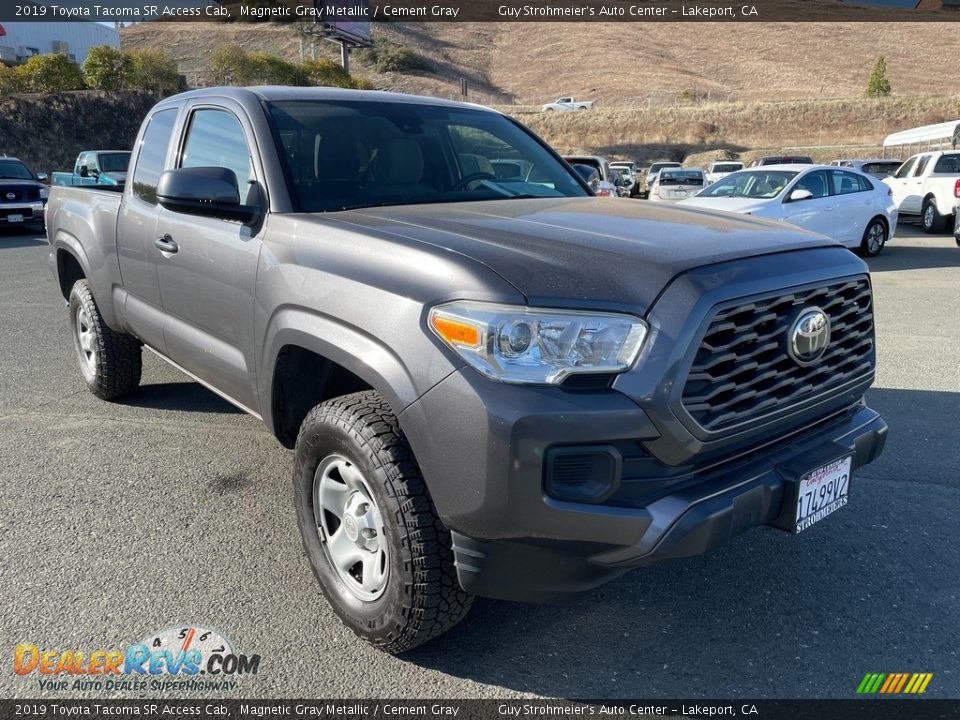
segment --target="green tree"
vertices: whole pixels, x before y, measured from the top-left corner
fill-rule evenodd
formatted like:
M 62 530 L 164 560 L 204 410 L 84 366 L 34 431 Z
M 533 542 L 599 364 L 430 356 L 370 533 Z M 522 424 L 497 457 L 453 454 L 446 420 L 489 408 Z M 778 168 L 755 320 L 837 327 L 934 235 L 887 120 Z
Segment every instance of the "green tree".
M 118 90 L 123 88 L 130 77 L 132 66 L 132 59 L 129 54 L 106 45 L 91 47 L 83 64 L 83 74 L 87 85 L 91 88 L 105 90 Z
M 866 93 L 870 97 L 884 97 L 891 95 L 891 86 L 889 81 L 886 76 L 886 61 L 884 56 L 878 56 L 869 78 Z
M 130 63 L 129 70 L 125 77 L 124 86 L 135 88 L 150 90 L 158 92 L 176 92 L 180 87 L 180 77 L 177 65 L 164 51 L 151 49 L 125 51 Z
M 21 89 L 27 92 L 58 92 L 83 89 L 85 85 L 82 72 L 79 66 L 68 59 L 66 55 L 59 53 L 33 55 L 22 65 L 18 67 L 16 71 Z

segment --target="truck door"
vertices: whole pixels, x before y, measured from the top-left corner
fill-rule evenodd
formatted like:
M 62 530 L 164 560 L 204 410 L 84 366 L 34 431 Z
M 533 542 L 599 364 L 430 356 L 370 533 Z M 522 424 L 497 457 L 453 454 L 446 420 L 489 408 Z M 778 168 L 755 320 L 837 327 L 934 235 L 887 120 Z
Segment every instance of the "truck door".
M 891 187 L 893 200 L 900 211 L 903 212 L 907 209 L 902 205 L 907 194 L 907 184 L 913 180 L 911 176 L 917 162 L 918 156 L 913 156 L 903 163 L 892 176 L 883 181 Z
M 160 253 L 159 282 L 165 317 L 164 335 L 168 357 L 192 374 L 228 396 L 249 410 L 258 412 L 253 333 L 255 281 L 261 243 L 259 233 L 262 225 L 255 228 L 241 222 L 172 211 L 164 208 L 160 211 L 156 233 L 169 250 Z M 176 167 L 218 167 L 230 169 L 237 175 L 242 204 L 264 204 L 252 159 L 253 137 L 240 118 L 245 116 L 239 107 L 204 105 L 199 101 L 187 107 L 184 138 Z
M 147 345 L 161 352 L 165 352 L 163 337 L 163 315 L 156 264 L 160 258 L 154 243 L 157 236 L 155 232 L 159 208 L 156 197 L 156 188 L 160 175 L 166 167 L 173 131 L 179 111 L 176 107 L 156 113 L 151 117 L 139 143 L 132 182 L 127 185 L 121 204 L 117 226 L 117 250 L 121 275 L 126 296 L 123 308 L 123 314 L 129 330 Z
M 925 172 L 932 157 L 929 153 L 918 156 L 915 167 L 906 182 L 903 202 L 901 206 L 901 211 L 912 214 L 921 214 L 924 193 L 923 191 L 925 180 Z

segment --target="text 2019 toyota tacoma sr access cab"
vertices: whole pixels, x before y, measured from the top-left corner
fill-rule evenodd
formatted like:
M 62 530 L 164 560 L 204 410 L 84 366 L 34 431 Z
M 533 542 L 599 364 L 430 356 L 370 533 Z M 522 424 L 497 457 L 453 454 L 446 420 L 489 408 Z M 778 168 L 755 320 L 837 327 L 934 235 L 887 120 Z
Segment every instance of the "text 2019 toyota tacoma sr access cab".
M 797 533 L 847 503 L 852 474 L 881 453 L 887 426 L 863 401 L 876 369 L 871 284 L 864 262 L 827 238 L 752 217 L 596 199 L 576 173 L 526 128 L 502 114 L 475 106 L 385 93 L 293 88 L 208 89 L 170 97 L 149 112 L 135 145 L 124 190 L 54 187 L 48 207 L 50 258 L 68 309 L 80 369 L 93 394 L 111 401 L 137 390 L 144 346 L 258 418 L 288 447 L 295 448 L 293 479 L 297 516 L 309 561 L 334 610 L 355 633 L 388 652 L 402 652 L 440 634 L 465 616 L 473 595 L 540 602 L 580 594 L 641 565 L 703 553 L 751 527 L 769 525 Z M 509 163 L 515 175 L 494 172 Z

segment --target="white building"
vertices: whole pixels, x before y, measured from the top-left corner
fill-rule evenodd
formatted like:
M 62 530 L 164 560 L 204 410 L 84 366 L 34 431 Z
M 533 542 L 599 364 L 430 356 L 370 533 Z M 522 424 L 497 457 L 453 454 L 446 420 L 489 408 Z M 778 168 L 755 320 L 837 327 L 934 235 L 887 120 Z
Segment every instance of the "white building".
M 95 22 L 72 21 L 70 22 L 8 22 L 0 23 L 0 61 L 8 65 L 15 65 L 23 62 L 32 55 L 58 52 L 66 54 L 70 59 L 81 64 L 90 48 L 100 45 L 107 45 L 120 49 L 119 33 L 115 28 Z

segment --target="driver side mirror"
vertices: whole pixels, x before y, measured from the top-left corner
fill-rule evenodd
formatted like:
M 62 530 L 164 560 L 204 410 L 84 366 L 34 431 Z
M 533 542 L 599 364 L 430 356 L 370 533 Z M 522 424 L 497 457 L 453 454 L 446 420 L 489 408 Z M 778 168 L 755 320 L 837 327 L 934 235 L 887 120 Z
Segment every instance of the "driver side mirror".
M 232 170 L 221 167 L 192 167 L 168 170 L 161 175 L 157 188 L 157 200 L 161 206 L 174 212 L 247 222 L 256 217 L 258 209 L 254 206 L 240 204 L 239 186 L 236 175 Z
M 814 197 L 812 192 L 806 189 L 798 188 L 792 191 L 788 197 L 788 201 L 791 202 L 801 201 L 811 199 Z
M 89 171 L 87 166 L 80 166 L 79 171 L 79 176 L 84 178 L 89 177 Z
M 35 174 L 37 181 L 45 184 L 49 182 L 49 179 L 47 173 L 39 172 Z

